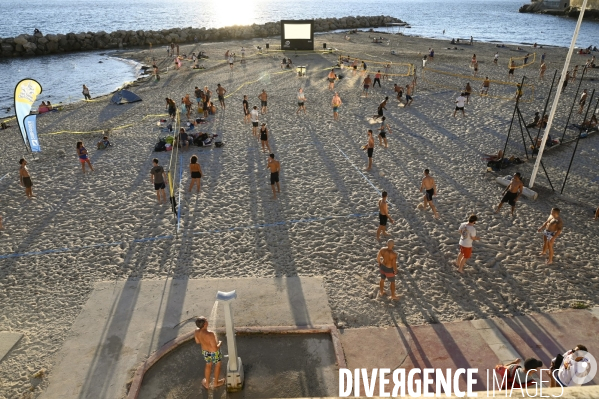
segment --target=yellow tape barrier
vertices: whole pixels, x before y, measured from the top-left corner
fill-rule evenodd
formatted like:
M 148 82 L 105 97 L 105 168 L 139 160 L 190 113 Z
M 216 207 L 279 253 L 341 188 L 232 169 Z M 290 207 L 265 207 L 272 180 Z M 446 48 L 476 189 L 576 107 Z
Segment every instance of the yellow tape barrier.
M 523 63 L 522 65 L 515 65 L 513 68 L 516 69 L 523 68 L 531 65 L 535 63 L 536 59 L 536 52 L 531 55 L 529 55 L 528 58 L 532 58 L 532 62 Z M 511 65 L 512 61 L 523 60 L 523 62 L 526 57 L 527 59 L 526 55 L 521 57 L 511 57 L 508 62 L 508 68 L 512 68 Z
M 371 65 L 383 65 L 384 69 L 388 64 L 390 68 L 399 66 L 408 68 L 408 72 L 404 74 L 397 73 L 391 74 L 389 73 L 384 75 L 407 76 L 413 76 L 415 72 L 415 68 L 414 64 L 410 63 L 399 62 L 387 61 L 379 61 L 369 60 L 353 57 L 340 55 L 338 60 L 339 64 L 343 66 L 345 62 L 352 62 L 356 61 L 361 62 L 363 61 Z M 383 72 L 380 73 L 384 74 Z
M 467 75 L 458 74 L 427 68 L 423 68 L 423 72 L 439 73 L 438 74 L 456 77 L 464 79 L 468 81 L 477 81 L 482 82 L 486 79 Z M 473 88 L 471 95 L 477 95 L 483 97 L 494 98 L 498 99 L 511 100 L 515 99 L 516 90 L 512 96 L 499 96 L 487 94 L 480 94 L 480 89 Z M 464 86 L 460 87 L 453 85 L 448 85 L 432 81 L 426 78 L 426 73 L 423 73 L 421 79 L 424 81 L 436 86 L 455 90 L 462 91 Z M 534 85 L 528 84 L 524 84 L 524 89 L 530 89 L 531 93 L 529 98 L 521 97 L 520 102 L 532 103 L 534 100 Z M 519 83 L 494 80 L 489 80 L 490 83 L 495 85 L 512 86 L 516 89 Z

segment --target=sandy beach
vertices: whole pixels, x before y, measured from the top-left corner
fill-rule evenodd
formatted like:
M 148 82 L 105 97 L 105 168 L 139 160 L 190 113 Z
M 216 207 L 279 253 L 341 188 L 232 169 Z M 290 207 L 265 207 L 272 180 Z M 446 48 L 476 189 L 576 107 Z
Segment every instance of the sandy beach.
M 144 101 L 116 107 L 106 97 L 90 103 L 76 103 L 37 118 L 42 151 L 37 161 L 27 156 L 17 128 L 4 131 L 0 147 L 0 214 L 5 228 L 0 233 L 0 330 L 24 333 L 22 341 L 0 365 L 0 398 L 37 397 L 47 382 L 33 383 L 29 376 L 42 369 L 51 374 L 54 358 L 97 281 L 243 277 L 324 276 L 332 314 L 340 328 L 432 323 L 544 312 L 570 307 L 572 303 L 599 304 L 599 222 L 592 219 L 599 200 L 599 133 L 581 140 L 563 196 L 559 193 L 575 144 L 548 150 L 542 160 L 557 192 L 553 192 L 541 170 L 534 188 L 540 195 L 536 201 L 520 199 L 513 219 L 507 207 L 494 215 L 504 187 L 496 183 L 496 177 L 521 172 L 528 182 L 535 160 L 491 173 L 482 157 L 503 148 L 514 109 L 515 87 L 492 82 L 488 98 L 472 94 L 465 116 L 452 117 L 458 92 L 469 82 L 477 94 L 482 82 L 468 78 L 473 52 L 479 61 L 479 78 L 506 81 L 508 58 L 538 53 L 534 65 L 516 69 L 514 83 L 528 76 L 521 111 L 528 122 L 544 107 L 554 69 L 562 69 L 566 48 L 497 48 L 495 44 L 454 45 L 431 39 L 381 34 L 391 45 L 370 43 L 373 33 L 362 32 L 345 39 L 345 32 L 316 35 L 316 49 L 326 44 L 338 53 L 256 53 L 266 40 L 238 41 L 181 46 L 181 53 L 206 52 L 205 70 L 191 70 L 191 61 L 184 61 L 183 68 L 129 87 Z M 208 86 L 214 93 L 218 82 L 227 89 L 226 110 L 219 109 L 199 131 L 218 134 L 225 144 L 222 148 L 193 148 L 179 153 L 183 164 L 180 230 L 169 206 L 157 204 L 149 173 L 154 156 L 167 166 L 172 152 L 152 152 L 158 137 L 164 136 L 155 125 L 166 114 L 164 98 L 171 97 L 178 103 L 197 86 Z M 393 94 L 393 84 L 408 85 L 414 78 L 394 76 L 362 98 L 362 75 L 344 67 L 335 86 L 343 101 L 338 122 L 333 120 L 327 74 L 341 54 L 366 59 L 371 76 L 384 65 L 371 62 L 414 63 L 418 78 L 412 106 L 401 107 Z M 379 277 L 375 254 L 384 244 L 376 240 L 378 201 L 382 190 L 389 192 L 390 214 L 397 222 L 389 227 L 398 255 L 398 293 L 404 298 L 396 303 L 377 297 Z M 273 201 L 265 154 L 243 118 L 242 95 L 248 95 L 250 106 L 260 105 L 257 97 L 263 88 L 269 93 L 268 112 L 259 118 L 270 128 L 270 145 L 281 165 L 281 196 Z M 373 170 L 366 172 L 366 130 L 381 126 L 371 120 L 384 96 L 390 96 L 385 115 L 392 128 L 388 148 L 375 146 Z M 556 206 L 561 209 L 566 228 L 556 242 L 554 264 L 548 265 L 539 256 L 543 238 L 537 230 Z M 452 264 L 458 252 L 458 227 L 474 212 L 480 238 L 462 276 Z M 434 219 L 431 211 L 418 211 L 420 181 L 425 167 L 437 181 L 439 219 Z M 561 137 L 579 81 L 570 83 L 561 98 L 551 136 Z M 162 72 L 171 64 L 164 49 L 119 52 L 120 57 L 146 62 L 155 57 Z M 204 174 L 201 194 L 189 194 L 189 157 L 197 154 Z M 36 198 L 28 201 L 18 180 L 18 160 L 26 155 Z M 89 152 L 96 172 L 82 175 L 74 144 L 82 139 Z M 506 154 L 526 160 L 519 127 L 515 124 Z M 227 48 L 239 54 L 244 45 L 248 61 L 230 69 L 223 56 Z M 280 68 L 284 55 L 308 69 L 306 78 Z M 101 151 L 94 149 L 104 130 L 132 125 L 109 133 L 113 148 Z M 599 69 L 591 69 L 580 88 L 599 89 Z M 422 57 L 433 46 L 436 58 L 426 66 L 445 73 L 422 72 Z M 305 88 L 307 115 L 297 114 L 297 90 Z M 545 51 L 548 67 L 544 82 L 538 79 L 540 56 Z M 573 55 L 571 65 L 583 65 L 590 56 Z M 582 122 L 576 105 L 570 123 Z M 496 51 L 500 53 L 498 66 L 492 62 Z M 574 138 L 577 131 L 569 129 L 565 137 Z

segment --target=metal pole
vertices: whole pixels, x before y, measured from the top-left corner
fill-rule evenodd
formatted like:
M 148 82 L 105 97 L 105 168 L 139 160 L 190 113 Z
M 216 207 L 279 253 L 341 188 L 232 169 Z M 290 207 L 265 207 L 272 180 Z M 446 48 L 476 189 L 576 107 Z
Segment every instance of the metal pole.
M 522 137 L 525 154 L 527 159 L 529 159 L 528 157 L 527 146 L 525 140 L 523 126 L 523 120 L 520 112 L 518 107 L 518 112 L 517 114 Z M 524 123 L 524 127 L 526 126 Z
M 577 137 L 575 146 L 569 165 L 560 193 L 560 194 L 564 194 L 563 193 L 566 183 L 575 155 L 582 132 L 579 132 Z M 584 120 L 586 120 L 591 104 L 595 92 L 594 88 L 591 97 L 591 101 L 589 101 L 589 104 L 586 111 Z M 599 106 L 599 101 L 598 99 L 597 106 L 595 107 Z
M 233 318 L 231 310 L 231 302 L 229 301 L 224 302 L 225 318 L 226 330 L 227 342 L 227 346 L 229 357 L 229 370 L 233 371 L 237 371 L 237 351 L 235 335 L 234 330 Z
M 548 96 L 543 110 L 541 120 L 545 117 L 547 108 L 555 81 L 555 80 L 557 73 L 557 69 L 554 73 L 554 74 L 552 82 Z M 542 123 L 541 125 L 540 123 L 538 130 L 536 138 L 534 143 L 533 144 L 536 148 L 536 143 L 538 140 L 541 130 Z
M 516 113 L 518 109 L 519 97 L 520 96 L 516 95 L 516 101 L 511 121 L 510 126 L 508 130 L 508 134 L 506 140 L 503 151 L 503 156 L 505 157 L 506 155 L 505 150 L 506 152 L 508 142 L 510 137 L 513 124 Z M 520 90 L 522 90 L 525 77 L 523 75 L 522 80 L 520 86 Z
M 579 91 L 585 74 L 587 69 L 588 68 L 584 67 L 583 70 L 582 74 L 580 78 L 580 82 L 577 88 L 577 90 L 573 100 L 572 106 L 565 125 L 563 134 L 560 140 L 560 143 L 563 142 L 568 126 L 574 107 L 578 98 Z
M 549 135 L 554 117 L 557 109 L 561 92 L 565 79 L 575 45 L 586 8 L 588 0 L 583 0 L 578 20 L 566 58 L 556 93 L 549 116 L 549 120 L 544 133 L 532 174 L 529 187 L 532 188 L 534 184 L 548 135 Z

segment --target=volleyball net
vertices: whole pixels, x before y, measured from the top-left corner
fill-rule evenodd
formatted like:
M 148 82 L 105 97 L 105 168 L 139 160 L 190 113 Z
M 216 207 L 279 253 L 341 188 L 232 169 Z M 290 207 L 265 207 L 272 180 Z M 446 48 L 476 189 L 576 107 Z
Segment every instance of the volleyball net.
M 525 56 L 517 57 L 511 57 L 508 62 L 508 68 L 516 68 L 514 69 L 524 68 L 529 66 L 535 63 L 536 59 L 536 53 L 532 53 Z M 512 66 L 512 61 L 514 61 L 515 66 Z
M 423 68 L 423 73 L 419 79 L 433 86 L 438 87 L 455 90 L 463 93 L 467 83 L 470 83 L 472 90 L 471 95 L 506 100 L 515 100 L 519 83 L 517 82 L 511 82 L 489 79 L 488 81 L 489 85 L 487 89 L 483 87 L 485 81 L 485 77 L 476 77 L 469 75 L 465 75 L 444 71 L 428 68 Z M 534 100 L 534 85 L 530 84 L 523 84 L 520 102 L 532 103 Z
M 369 73 L 377 73 L 379 70 L 383 77 L 402 77 L 413 76 L 415 72 L 415 64 L 409 63 L 386 61 L 377 61 L 353 57 L 340 55 L 338 60 L 339 66 L 350 68 L 354 65 L 356 65 L 358 69 L 361 69 L 362 62 L 366 63 Z

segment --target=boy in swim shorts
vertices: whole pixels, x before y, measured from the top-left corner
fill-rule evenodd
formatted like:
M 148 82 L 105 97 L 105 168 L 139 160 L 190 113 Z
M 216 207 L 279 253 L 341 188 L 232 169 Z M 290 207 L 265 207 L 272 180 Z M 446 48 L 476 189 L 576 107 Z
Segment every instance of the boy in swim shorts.
M 205 370 L 205 376 L 202 382 L 203 387 L 209 390 L 211 376 L 212 366 L 215 365 L 215 370 L 214 374 L 215 378 L 214 387 L 222 386 L 225 382 L 224 378 L 219 379 L 222 356 L 220 349 L 222 342 L 217 340 L 216 334 L 212 331 L 208 330 L 208 320 L 204 317 L 198 317 L 195 322 L 197 327 L 194 334 L 195 342 L 201 346 L 202 350 L 202 354 L 206 363 Z
M 401 299 L 401 297 L 396 295 L 395 290 L 395 280 L 397 273 L 397 253 L 393 250 L 394 244 L 393 240 L 387 240 L 387 246 L 380 249 L 377 255 L 377 261 L 379 268 L 380 277 L 379 292 L 380 297 L 386 296 L 387 294 L 384 289 L 385 280 L 389 280 L 390 283 L 391 299 L 396 301 Z
M 560 208 L 552 208 L 551 213 L 549 217 L 545 222 L 538 230 L 538 232 L 543 232 L 543 249 L 539 256 L 545 256 L 546 252 L 548 252 L 548 258 L 546 262 L 547 264 L 551 264 L 553 261 L 553 246 L 557 238 L 561 233 L 563 229 L 563 221 L 560 216 Z

